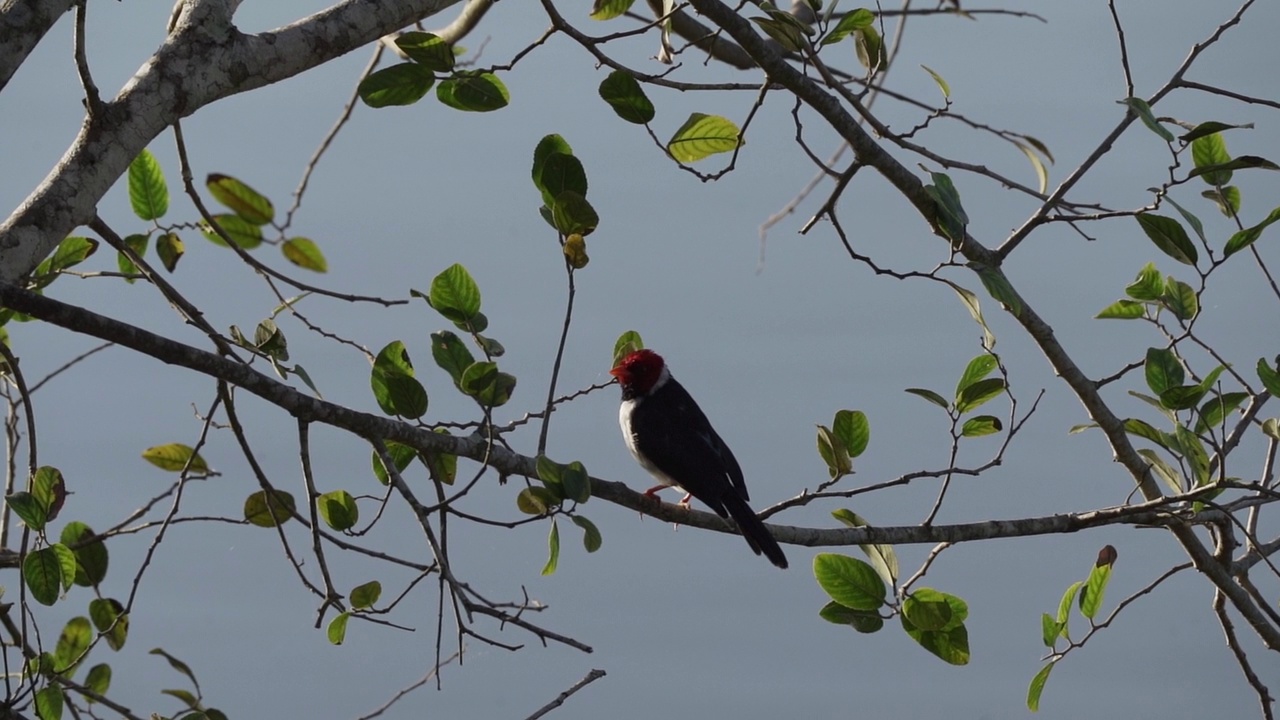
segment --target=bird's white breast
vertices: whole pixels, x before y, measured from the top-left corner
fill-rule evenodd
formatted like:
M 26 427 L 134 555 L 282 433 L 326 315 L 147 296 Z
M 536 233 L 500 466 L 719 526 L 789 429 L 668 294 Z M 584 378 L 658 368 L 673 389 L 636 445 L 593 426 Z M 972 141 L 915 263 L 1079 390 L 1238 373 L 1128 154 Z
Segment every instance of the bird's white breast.
M 631 415 L 644 397 L 623 400 L 620 406 L 619 419 L 624 440 L 630 452 L 637 462 L 662 485 L 671 486 L 679 485 L 675 480 L 664 473 L 639 451 L 632 428 Z

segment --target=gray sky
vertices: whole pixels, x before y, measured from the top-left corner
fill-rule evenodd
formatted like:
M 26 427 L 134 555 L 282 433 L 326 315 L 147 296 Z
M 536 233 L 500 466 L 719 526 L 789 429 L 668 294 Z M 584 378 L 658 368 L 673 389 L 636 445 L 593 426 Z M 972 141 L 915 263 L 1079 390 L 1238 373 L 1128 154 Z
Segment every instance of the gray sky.
M 952 292 L 937 283 L 887 280 L 848 260 L 828 224 L 796 234 L 831 189 L 825 186 L 759 243 L 758 226 L 794 196 L 814 172 L 792 140 L 791 101 L 777 92 L 757 115 L 734 173 L 711 185 L 675 169 L 640 127 L 620 122 L 595 94 L 603 73 L 579 47 L 558 36 L 502 76 L 512 94 L 511 107 L 486 115 L 455 113 L 429 97 L 411 108 L 359 109 L 315 175 L 293 230 L 320 243 L 332 270 L 321 282 L 337 290 L 402 298 L 454 262 L 467 266 L 484 292 L 484 310 L 520 384 L 501 421 L 539 408 L 561 323 L 565 291 L 557 239 L 539 217 L 528 165 L 539 137 L 560 132 L 585 164 L 601 228 L 588 239 L 591 264 L 578 275 L 578 304 L 561 378 L 565 392 L 606 380 L 614 338 L 632 328 L 664 355 L 742 461 L 757 510 L 826 480 L 813 429 L 843 407 L 868 413 L 873 439 L 848 487 L 946 465 L 949 446 L 943 414 L 902 389 L 927 386 L 948 395 L 982 335 Z M 1127 529 L 967 545 L 944 552 L 922 583 L 966 599 L 972 663 L 947 667 L 900 632 L 896 619 L 877 635 L 858 635 L 816 617 L 826 598 L 811 576 L 812 549 L 787 547 L 793 568 L 782 573 L 748 552 L 740 538 L 672 526 L 596 500 L 582 509 L 604 532 L 604 548 L 588 556 L 566 522 L 559 572 L 542 578 L 547 523 L 507 530 L 451 525 L 455 568 L 490 598 L 518 599 L 522 588 L 550 607 L 535 620 L 596 648 L 591 656 L 482 623 L 479 629 L 527 647 L 516 654 L 472 642 L 462 666 L 445 669 L 443 691 L 420 689 L 383 717 L 524 717 L 596 667 L 610 673 L 556 709 L 554 717 L 1024 717 L 1026 686 L 1041 664 L 1040 620 L 1108 542 L 1120 551 L 1104 612 L 1184 558 L 1164 531 Z M 112 695 L 141 714 L 178 711 L 158 690 L 183 683 L 149 648 L 160 646 L 191 664 L 210 703 L 232 716 L 359 717 L 422 675 L 434 660 L 435 583 L 427 582 L 390 618 L 416 633 L 353 622 L 341 648 L 313 628 L 316 602 L 298 583 L 270 531 L 207 522 L 176 527 L 145 577 L 126 649 L 93 653 L 116 669 Z M 938 94 L 922 63 L 948 79 L 957 110 L 973 120 L 1037 136 L 1055 153 L 1049 184 L 1057 185 L 1123 116 L 1124 88 L 1110 16 L 1104 3 L 1044 3 L 1027 7 L 1050 20 L 912 18 L 889 84 L 932 103 Z M 41 462 L 61 467 L 73 492 L 63 516 L 105 528 L 166 487 L 171 478 L 138 458 L 148 445 L 194 441 L 213 383 L 117 349 L 102 353 L 37 394 Z M 1257 706 L 1210 613 L 1211 586 L 1186 572 L 1131 608 L 1053 671 L 1041 717 L 1256 717 Z M 979 293 L 1022 408 L 1044 387 L 1044 400 L 996 470 L 954 482 L 940 524 L 1077 511 L 1123 503 L 1132 486 L 1099 433 L 1066 434 L 1087 416 L 1027 338 L 966 272 L 947 275 Z M 1006 270 L 1088 374 L 1106 376 L 1162 341 L 1148 325 L 1093 320 L 1148 260 L 1187 282 L 1193 274 L 1156 251 L 1130 219 L 1090 225 L 1091 242 L 1060 225 L 1036 232 Z M 195 172 L 235 175 L 285 207 L 306 161 L 338 114 L 370 53 L 362 51 L 288 82 L 215 104 L 183 122 Z M 0 207 L 16 207 L 66 149 L 83 118 L 66 17 L 0 95 Z M 428 420 L 469 419 L 468 408 L 430 359 L 428 334 L 447 324 L 422 302 L 388 310 L 310 299 L 302 307 L 317 322 L 372 349 L 403 339 L 432 398 Z M 1119 0 L 1138 95 L 1150 95 L 1235 6 Z M 879 177 L 865 172 L 845 192 L 840 216 L 859 247 L 897 269 L 930 269 L 947 250 Z M 1273 311 L 1257 268 L 1240 262 L 1214 276 L 1199 327 L 1242 368 L 1276 352 Z M 173 279 L 217 327 L 253 328 L 277 303 L 231 254 L 186 231 L 187 253 Z M 616 429 L 617 389 L 577 399 L 555 414 L 549 455 L 643 490 L 650 481 L 628 456 Z M 92 3 L 89 52 L 98 86 L 114 94 L 163 38 L 167 3 Z M 1261 2 L 1188 77 L 1275 99 L 1279 5 Z M 1139 207 L 1167 173 L 1164 143 L 1136 124 L 1073 197 L 1118 208 Z M 148 286 L 62 278 L 49 294 L 200 345 Z M 292 353 L 331 400 L 375 412 L 364 357 L 283 322 Z M 1276 112 L 1185 92 L 1158 106 L 1156 114 L 1257 126 L 1227 134 L 1233 155 L 1280 156 Z M 827 511 L 847 506 L 879 525 L 919 524 L 938 490 L 935 480 L 774 517 L 783 524 L 834 527 Z M 225 430 L 203 454 L 224 476 L 188 487 L 184 514 L 234 516 L 256 484 Z M 984 179 L 952 171 L 979 241 L 995 246 L 1034 209 L 1027 198 Z M 247 396 L 240 400 L 261 461 L 275 482 L 301 496 L 294 421 Z M 504 63 L 547 27 L 537 3 L 501 2 L 464 46 L 483 49 L 481 64 Z M 320 489 L 378 494 L 363 442 L 319 427 L 313 442 Z M 1029 163 L 1014 148 L 941 121 L 918 140 L 939 151 L 1035 183 Z M 756 94 L 685 94 L 653 89 L 656 134 L 665 141 L 692 110 L 742 119 Z M 32 323 L 9 328 L 28 376 L 40 377 L 93 343 Z M 397 552 L 428 552 L 408 512 L 394 503 L 367 543 Z M 243 31 L 267 30 L 325 5 L 296 1 L 244 4 L 236 20 Z M 340 589 L 378 578 L 390 598 L 408 578 L 379 564 L 330 555 Z M 1275 173 L 1239 172 L 1246 219 L 1261 220 L 1280 195 Z M 105 594 L 125 595 L 149 536 L 116 541 Z M 471 499 L 473 512 L 514 520 L 516 488 L 484 480 Z M 197 217 L 180 190 L 171 134 L 153 143 L 175 199 L 167 221 Z M 1221 242 L 1233 229 L 1189 184 L 1173 194 Z M 121 232 L 141 232 L 122 183 L 105 198 L 100 213 Z M 1249 636 L 1245 647 L 1273 692 L 1280 688 L 1280 660 Z M 1116 412 L 1159 420 L 1123 391 L 1141 388 L 1140 372 L 1110 388 Z M 82 588 L 41 614 L 50 633 L 91 599 Z M 1264 447 L 1257 435 L 1238 450 L 1236 473 L 1256 479 Z M 895 130 L 920 122 L 919 112 L 883 99 L 875 108 Z M 964 442 L 960 465 L 984 463 L 1004 435 Z M 657 71 L 647 37 L 620 50 L 632 65 Z M 732 79 L 731 71 L 698 65 L 689 54 L 681 79 Z M 807 138 L 820 156 L 834 150 L 834 139 L 809 115 Z M 929 547 L 899 547 L 904 574 L 915 571 Z M 535 431 L 514 436 L 519 451 L 533 452 Z M 114 270 L 112 253 L 99 251 L 90 266 Z M 584 2 L 561 9 L 586 26 Z M 602 33 L 632 26 L 619 20 L 588 29 Z M 1264 237 L 1258 248 L 1272 260 L 1276 238 Z M 257 252 L 283 267 L 272 247 Z

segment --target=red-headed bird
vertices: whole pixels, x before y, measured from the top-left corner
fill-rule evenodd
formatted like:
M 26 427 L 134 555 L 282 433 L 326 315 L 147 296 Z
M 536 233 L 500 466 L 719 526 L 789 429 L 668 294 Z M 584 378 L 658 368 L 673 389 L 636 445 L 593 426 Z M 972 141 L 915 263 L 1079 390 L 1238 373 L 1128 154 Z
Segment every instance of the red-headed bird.
M 650 350 L 638 350 L 624 357 L 609 373 L 617 378 L 622 389 L 622 400 L 619 418 L 625 442 L 638 463 L 662 484 L 645 493 L 652 496 L 664 487 L 675 486 L 696 498 L 722 517 L 732 517 L 753 551 L 758 555 L 762 553 L 777 567 L 786 568 L 788 563 L 779 545 L 747 502 L 749 497 L 742 471 L 735 457 L 688 392 L 672 377 L 662 357 Z

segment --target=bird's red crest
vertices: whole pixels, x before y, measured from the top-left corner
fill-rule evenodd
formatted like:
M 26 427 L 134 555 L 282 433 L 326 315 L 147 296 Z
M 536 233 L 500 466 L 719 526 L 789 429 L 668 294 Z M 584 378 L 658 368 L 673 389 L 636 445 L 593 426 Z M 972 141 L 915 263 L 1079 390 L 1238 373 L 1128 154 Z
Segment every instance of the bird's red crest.
M 632 388 L 641 393 L 646 393 L 658 380 L 665 366 L 663 358 L 653 351 L 647 349 L 643 349 L 631 353 L 624 357 L 614 368 L 610 370 L 610 374 L 617 378 L 624 388 Z

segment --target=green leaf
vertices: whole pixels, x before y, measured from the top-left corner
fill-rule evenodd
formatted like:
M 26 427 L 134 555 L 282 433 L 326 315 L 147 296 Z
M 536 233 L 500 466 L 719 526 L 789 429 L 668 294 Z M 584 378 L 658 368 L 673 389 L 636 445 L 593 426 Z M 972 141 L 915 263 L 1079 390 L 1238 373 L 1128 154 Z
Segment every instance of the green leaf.
M 1261 223 L 1237 232 L 1229 239 L 1224 248 L 1224 256 L 1228 257 L 1249 246 L 1259 238 L 1266 227 L 1280 220 L 1280 207 L 1276 207 Z
M 851 458 L 855 458 L 861 455 L 868 446 L 870 434 L 869 422 L 865 414 L 861 411 L 839 410 L 836 414 L 833 422 L 832 431 L 842 442 L 846 451 Z
M 122 649 L 127 639 L 129 624 L 129 618 L 124 612 L 124 606 L 117 600 L 110 598 L 96 598 L 90 602 L 89 610 L 94 626 L 103 636 L 110 648 L 115 651 Z
M 22 576 L 32 597 L 41 604 L 48 606 L 54 604 L 58 598 L 61 588 L 61 570 L 59 554 L 52 547 L 46 547 L 27 554 L 23 562 Z
M 675 133 L 667 144 L 667 150 L 676 161 L 683 163 L 693 163 L 719 153 L 731 152 L 739 146 L 739 130 L 733 122 L 721 116 L 693 112 L 686 121 Z
M 1004 273 L 995 268 L 989 268 L 981 263 L 969 263 L 970 268 L 977 272 L 979 281 L 982 281 L 982 286 L 987 288 L 987 292 L 1002 305 L 1015 317 L 1023 314 L 1023 302 L 1009 282 Z
M 919 396 L 944 409 L 949 410 L 951 405 L 939 394 L 931 390 L 920 388 L 906 388 L 905 392 Z
M 209 474 L 209 468 L 204 459 L 189 446 L 179 443 L 170 443 L 165 445 L 153 446 L 143 451 L 142 458 L 164 471 L 179 472 L 185 468 L 191 473 L 199 475 L 205 475 Z
M 1185 379 L 1185 371 L 1180 361 L 1170 349 L 1152 347 L 1147 350 L 1144 367 L 1147 386 L 1158 395 L 1172 387 L 1176 387 L 1182 385 Z
M 413 365 L 402 341 L 393 341 L 383 348 L 376 357 L 371 373 L 371 389 L 381 409 L 388 415 L 398 415 L 409 418 L 418 418 L 425 414 L 428 407 L 428 397 L 424 388 L 414 377 Z
M 822 39 L 821 44 L 826 45 L 837 43 L 859 30 L 873 26 L 875 19 L 875 13 L 865 8 L 859 8 L 843 15 L 832 30 Z
M 600 21 L 609 20 L 623 15 L 631 7 L 635 0 L 594 0 L 591 12 L 589 16 L 591 19 Z
M 1186 483 L 1180 472 L 1171 466 L 1153 450 L 1145 448 L 1136 451 L 1148 461 L 1154 474 L 1170 489 L 1173 494 L 1180 494 L 1185 491 Z M 1161 445 L 1167 446 L 1162 440 Z
M 1122 299 L 1102 309 L 1095 317 L 1095 319 L 1138 319 L 1144 317 L 1145 313 L 1145 303 Z
M 260 490 L 249 495 L 245 500 L 243 514 L 246 521 L 259 527 L 268 528 L 283 524 L 296 515 L 296 505 L 292 494 L 281 490 Z
M 409 446 L 393 441 L 385 441 L 385 446 L 395 466 L 397 472 L 402 473 L 417 456 L 416 450 Z M 377 480 L 385 486 L 390 484 L 390 476 L 378 453 L 375 449 L 371 454 L 372 469 Z
M 432 281 L 429 295 L 427 299 L 429 304 L 442 315 L 454 323 L 467 322 L 481 310 L 481 295 L 477 284 L 464 266 L 455 263 L 436 276 Z
M 973 410 L 1004 392 L 1006 388 L 1006 382 L 1001 378 L 988 378 L 974 383 L 965 388 L 958 396 L 956 402 L 956 408 L 958 412 L 963 413 Z
M 321 273 L 327 273 L 327 262 L 319 248 L 313 240 L 305 237 L 296 237 L 285 241 L 281 247 L 282 254 L 290 262 L 299 267 Z
M 107 572 L 109 561 L 107 547 L 101 539 L 90 541 L 97 535 L 88 525 L 78 521 L 72 521 L 65 525 L 60 535 L 61 543 L 71 548 L 77 562 L 75 584 L 86 587 L 96 586 L 102 582 Z
M 1094 618 L 1101 606 L 1114 562 L 1114 549 L 1110 562 L 1099 562 L 1093 567 L 1080 595 L 1079 604 L 1082 614 L 1087 618 Z
M 350 596 L 350 601 L 353 608 L 362 609 L 367 609 L 372 607 L 379 599 L 382 591 L 381 583 L 375 580 L 360 585 L 352 589 Z
M 35 274 L 39 275 L 59 272 L 79 264 L 95 253 L 99 245 L 98 241 L 90 238 L 77 236 L 70 236 L 61 241 L 52 255 L 37 268 Z
M 86 676 L 84 684 L 88 689 L 100 695 L 105 696 L 109 691 L 112 673 L 111 668 L 108 664 L 100 663 L 91 667 Z M 91 703 L 96 702 L 90 698 L 86 698 L 86 702 Z
M 871 611 L 859 611 L 848 608 L 835 602 L 828 602 L 819 612 L 819 616 L 828 622 L 841 625 L 848 625 L 858 632 L 868 634 L 876 632 L 883 628 L 884 622 L 877 612 Z
M 1203 225 L 1199 218 L 1185 209 L 1170 197 L 1167 196 L 1163 199 L 1176 209 L 1193 229 L 1202 243 L 1208 243 L 1204 231 Z
M 938 212 L 938 226 L 945 236 L 956 244 L 965 238 L 965 229 L 969 223 L 969 219 L 964 209 L 957 189 L 947 173 L 930 173 L 933 183 L 925 186 L 925 190 L 935 202 Z
M 537 487 L 526 487 L 518 494 L 516 499 L 517 509 L 524 514 L 539 516 L 547 514 L 548 510 L 558 504 L 558 500 L 547 488 Z
M 342 645 L 345 639 L 345 635 L 350 615 L 348 612 L 342 612 L 333 618 L 327 628 L 327 637 L 329 642 L 334 645 Z
M 817 436 L 817 445 L 818 451 L 828 468 L 829 476 L 834 480 L 850 473 L 852 469 L 851 460 L 846 446 L 842 440 L 834 434 L 832 430 L 822 425 L 818 425 Z
M 892 545 L 860 543 L 859 547 L 868 558 L 872 566 L 888 586 L 893 586 L 899 574 L 899 563 Z M 847 526 L 855 528 L 871 525 L 864 518 L 849 510 L 841 508 L 831 512 L 833 517 Z
M 1124 427 L 1127 433 L 1139 437 L 1149 440 L 1165 448 L 1165 440 L 1163 434 L 1158 430 L 1143 420 L 1135 418 L 1129 418 L 1124 421 Z
M 496 75 L 488 72 L 469 72 L 458 74 L 451 78 L 441 81 L 436 89 L 437 97 L 441 103 L 458 110 L 473 112 L 490 112 L 507 106 L 509 102 L 509 93 L 506 87 Z
M 1197 436 L 1185 427 L 1178 425 L 1175 430 L 1175 437 L 1182 455 L 1184 459 L 1191 468 L 1196 488 L 1209 483 L 1209 460 L 1203 444 Z
M 957 285 L 951 284 L 952 288 L 960 298 L 973 318 L 984 331 L 983 347 L 989 351 L 994 349 L 996 342 L 996 338 L 986 323 L 981 310 L 979 300 L 973 292 Z
M 273 320 L 267 319 L 257 325 L 253 340 L 254 347 L 267 356 L 277 361 L 287 361 L 289 357 L 286 338 Z
M 1053 616 L 1046 613 L 1042 613 L 1042 641 L 1045 646 L 1049 648 L 1053 648 L 1062 630 L 1062 625 L 1054 620 Z
M 786 51 L 796 53 L 800 52 L 806 46 L 805 34 L 792 18 L 792 22 L 772 17 L 768 18 L 752 17 L 750 20 L 758 25 L 768 36 L 774 40 Z
M 1049 662 L 1034 676 L 1028 688 L 1027 703 L 1027 708 L 1033 712 L 1038 712 L 1041 696 L 1050 674 L 1055 665 L 1055 662 Z
M 35 692 L 35 706 L 36 716 L 41 720 L 61 720 L 65 701 L 63 691 L 60 685 L 51 683 Z
M 1174 259 L 1188 265 L 1195 266 L 1198 260 L 1198 254 L 1192 242 L 1181 225 L 1175 219 L 1152 213 L 1139 213 L 1135 217 L 1148 238 L 1163 252 Z
M 887 59 L 883 40 L 877 30 L 872 25 L 858 30 L 853 34 L 855 45 L 856 54 L 860 64 L 868 70 L 869 74 L 873 74 L 883 67 Z
M 75 668 L 83 658 L 93 639 L 94 633 L 89 619 L 82 616 L 78 616 L 70 619 L 64 627 L 55 646 L 53 668 L 54 673 L 68 677 L 74 675 Z
M 944 97 L 949 99 L 951 95 L 949 85 L 941 75 L 927 66 L 921 64 L 921 66 L 933 79 L 940 89 Z
M 31 493 L 23 490 L 6 496 L 5 500 L 9 507 L 29 527 L 38 532 L 44 529 L 48 521 L 48 511 L 44 504 Z
M 396 45 L 413 61 L 432 71 L 446 73 L 453 71 L 456 59 L 452 47 L 442 39 L 434 34 L 415 31 L 409 31 L 401 34 L 395 41 Z
M 1259 156 L 1245 155 L 1220 163 L 1198 167 L 1189 172 L 1188 179 L 1200 176 L 1220 178 L 1224 176 L 1229 179 L 1233 170 L 1250 169 L 1280 170 L 1280 165 Z M 1227 182 L 1217 183 L 1209 181 L 1216 186 L 1224 186 Z
M 487 407 L 498 407 L 509 401 L 516 385 L 516 377 L 499 371 L 495 363 L 484 361 L 474 363 L 465 370 L 460 383 L 462 391 Z
M 561 479 L 564 490 L 565 498 L 581 504 L 587 502 L 591 495 L 591 488 L 589 476 L 582 462 L 574 461 L 563 467 Z
M 1123 102 L 1129 106 L 1137 117 L 1153 132 L 1167 142 L 1173 142 L 1175 138 L 1172 133 L 1157 121 L 1149 105 L 1145 100 L 1135 97 L 1124 98 Z
M 455 481 L 457 472 L 457 456 L 446 453 L 423 453 L 422 458 L 427 467 L 433 481 L 446 485 L 453 485 Z M 448 430 L 444 428 L 436 428 L 435 433 L 448 436 Z
M 1229 162 L 1231 158 L 1227 150 L 1225 141 L 1220 133 L 1213 133 L 1196 138 L 1191 144 L 1193 160 L 1196 170 L 1199 170 L 1205 182 L 1212 186 L 1224 186 L 1230 182 L 1232 174 L 1231 169 L 1213 169 Z M 1189 179 L 1196 175 L 1188 175 Z
M 215 200 L 232 211 L 239 217 L 247 222 L 258 226 L 270 224 L 274 218 L 274 208 L 270 200 L 236 178 L 216 173 L 207 175 L 206 186 Z
M 998 418 L 988 415 L 980 415 L 966 420 L 962 427 L 961 435 L 965 437 L 978 437 L 996 433 L 1002 431 L 1002 423 Z
M 1164 281 L 1160 272 L 1153 263 L 1147 263 L 1141 270 L 1133 282 L 1126 287 L 1126 294 L 1131 298 L 1142 301 L 1150 301 L 1159 300 L 1163 295 L 1165 287 Z
M 599 95 L 614 111 L 622 120 L 636 124 L 646 124 L 653 120 L 656 113 L 654 107 L 635 78 L 629 73 L 623 70 L 615 70 L 606 77 L 599 87 Z
M 617 340 L 613 350 L 611 367 L 616 367 L 619 362 L 625 357 L 633 352 L 637 351 L 644 348 L 643 341 L 639 333 L 633 330 L 629 330 L 622 333 Z
M 402 63 L 374 72 L 363 79 L 358 86 L 358 95 L 369 106 L 375 108 L 412 105 L 425 96 L 435 82 L 435 75 L 431 70 L 415 62 Z
M 123 239 L 124 244 L 140 257 L 144 256 L 149 240 L 149 236 L 145 234 L 132 234 Z M 139 273 L 139 269 L 127 255 L 122 252 L 117 252 L 117 268 L 123 274 L 130 275 Z M 135 282 L 135 278 L 127 277 L 126 282 L 131 284 Z
M 1241 206 L 1241 194 L 1238 187 L 1233 186 L 1222 186 L 1200 192 L 1202 197 L 1215 203 L 1221 214 L 1226 218 L 1233 219 L 1237 217 Z
M 161 166 L 149 150 L 143 149 L 130 164 L 128 172 L 128 186 L 131 206 L 136 216 L 145 221 L 157 220 L 167 213 L 169 202 L 169 195 Z
M 51 466 L 40 466 L 30 481 L 31 493 L 40 504 L 45 513 L 45 521 L 51 521 L 57 517 L 64 503 L 66 494 L 65 483 L 62 473 L 58 469 Z
M 1229 414 L 1237 409 L 1243 402 L 1249 398 L 1249 394 L 1244 392 L 1232 392 L 1221 394 L 1205 402 L 1199 410 L 1195 431 L 1201 433 L 1218 429 Z
M 977 356 L 970 361 L 957 384 L 956 391 L 957 401 L 964 390 L 976 382 L 985 378 L 998 367 L 998 361 L 992 354 L 984 353 Z
M 1253 128 L 1253 123 L 1242 125 L 1233 125 L 1216 121 L 1207 121 L 1197 125 L 1190 131 L 1179 137 L 1183 141 L 1189 143 L 1198 138 L 1225 130 L 1243 128 Z
M 1276 418 L 1270 418 L 1262 422 L 1261 430 L 1267 436 L 1275 439 L 1280 440 L 1280 419 Z
M 359 514 L 359 509 L 354 497 L 344 490 L 336 490 L 319 495 L 317 499 L 317 509 L 321 518 L 332 529 L 340 532 L 348 530 L 358 524 Z
M 199 685 L 192 670 L 186 663 L 172 655 L 162 649 L 157 647 L 149 651 L 149 654 L 156 655 L 163 657 L 174 670 L 186 676 L 194 686 L 198 687 Z
M 1070 610 L 1079 590 L 1084 585 L 1084 581 L 1077 581 L 1068 587 L 1060 601 L 1056 619 L 1057 623 L 1063 627 L 1062 637 L 1069 639 L 1069 635 L 1067 631 L 1067 626 Z
M 926 588 L 921 588 L 912 593 L 913 597 L 928 597 L 933 602 L 935 598 L 950 606 L 951 616 L 942 629 L 926 629 L 915 625 L 905 612 L 900 617 L 904 631 L 924 648 L 949 664 L 958 665 L 966 665 L 970 659 L 970 654 L 967 630 L 963 623 L 968 611 L 965 602 L 957 597 Z M 925 616 L 932 617 L 932 613 Z
M 1171 410 L 1184 410 L 1196 407 L 1207 392 L 1198 386 L 1178 386 L 1169 388 L 1160 394 L 1160 400 L 1162 405 Z
M 561 193 L 569 191 L 583 197 L 587 196 L 588 184 L 584 166 L 574 155 L 558 152 L 549 153 L 542 161 L 539 174 L 535 179 L 535 186 L 542 192 L 544 204 L 550 207 Z
M 450 331 L 442 331 L 431 334 L 432 346 L 432 355 L 437 365 L 446 371 L 454 381 L 455 386 L 460 387 L 463 372 L 475 362 L 473 355 L 459 337 Z
M 582 235 L 587 235 L 594 231 L 599 225 L 599 215 L 584 197 L 573 191 L 565 191 L 558 194 L 550 207 L 553 226 L 561 233 L 565 235 L 577 234 Z
M 850 556 L 832 553 L 820 553 L 813 559 L 813 567 L 815 578 L 820 586 L 833 600 L 846 607 L 856 610 L 872 611 L 877 610 L 885 603 L 886 587 L 876 570 L 866 563 Z
M 156 250 L 163 265 L 168 272 L 173 272 L 185 251 L 185 245 L 178 235 L 170 233 L 160 235 L 156 242 Z
M 580 515 L 575 515 L 571 517 L 574 524 L 580 527 L 584 532 L 583 541 L 584 547 L 588 553 L 594 553 L 602 546 L 602 536 L 599 530 L 594 523 L 585 517 Z
M 213 216 L 214 223 L 239 247 L 246 250 L 254 249 L 262 243 L 263 237 L 261 228 L 234 214 L 219 214 Z M 217 245 L 227 247 L 227 242 L 207 221 L 201 220 L 200 225 L 201 233 L 209 240 Z
M 948 602 L 941 597 L 941 593 L 927 588 L 920 592 L 913 592 L 905 598 L 902 609 L 903 613 L 913 626 L 921 630 L 937 631 L 954 627 L 952 608 Z
M 573 155 L 571 147 L 563 137 L 557 134 L 550 134 L 543 137 L 535 148 L 531 175 L 534 185 L 541 190 L 543 186 L 542 175 L 546 162 L 552 155 L 557 154 Z
M 549 554 L 548 560 L 541 573 L 544 577 L 552 574 L 556 571 L 558 564 L 558 559 L 560 548 L 560 542 L 557 522 L 553 517 L 551 529 L 548 540 Z
M 1257 364 L 1256 369 L 1258 376 L 1264 387 L 1273 397 L 1280 397 L 1280 376 L 1272 366 L 1267 362 L 1265 358 L 1260 358 Z

